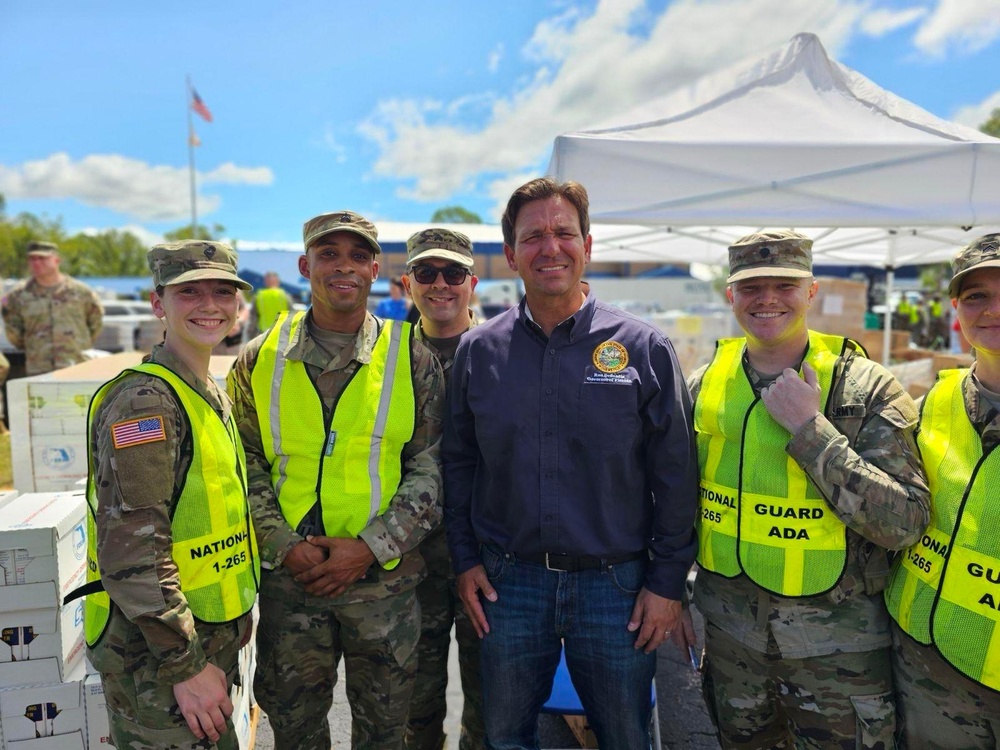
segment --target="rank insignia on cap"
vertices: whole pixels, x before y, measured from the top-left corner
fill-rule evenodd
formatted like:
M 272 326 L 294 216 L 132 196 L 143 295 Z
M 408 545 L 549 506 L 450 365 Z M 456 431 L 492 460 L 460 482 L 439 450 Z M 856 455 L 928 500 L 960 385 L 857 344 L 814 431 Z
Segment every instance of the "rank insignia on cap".
M 154 416 L 115 423 L 111 428 L 113 442 L 115 449 L 119 449 L 147 443 L 167 440 L 166 439 L 162 416 Z
M 340 219 L 340 223 L 353 223 L 353 219 L 349 213 L 343 213 Z
M 628 364 L 629 359 L 627 350 L 624 346 L 617 342 L 613 341 L 607 341 L 597 346 L 593 353 L 592 360 L 595 367 L 602 372 L 607 373 L 615 373 L 624 369 Z

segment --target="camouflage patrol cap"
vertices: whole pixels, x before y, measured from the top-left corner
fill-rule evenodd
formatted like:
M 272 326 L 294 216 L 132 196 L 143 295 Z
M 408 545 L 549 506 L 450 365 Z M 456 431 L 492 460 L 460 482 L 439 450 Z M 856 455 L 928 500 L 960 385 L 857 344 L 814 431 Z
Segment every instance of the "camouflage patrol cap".
M 982 236 L 963 248 L 953 260 L 953 276 L 949 283 L 948 292 L 952 299 L 957 298 L 960 291 L 961 280 L 970 272 L 979 268 L 990 267 L 1000 267 L 1000 234 L 995 233 Z
M 176 242 L 160 244 L 151 247 L 147 253 L 147 259 L 153 278 L 154 286 L 168 286 L 193 281 L 216 279 L 234 282 L 238 288 L 249 291 L 253 287 L 237 275 L 237 253 L 229 246 L 221 242 L 201 240 L 185 240 Z
M 307 250 L 316 240 L 328 234 L 339 231 L 348 231 L 359 235 L 366 240 L 375 253 L 381 253 L 381 248 L 377 240 L 378 234 L 376 227 L 369 221 L 357 213 L 350 211 L 337 211 L 317 216 L 305 222 L 303 229 L 304 246 Z
M 730 273 L 727 283 L 755 277 L 778 277 L 807 278 L 812 276 L 812 240 L 805 236 L 796 232 L 787 230 L 778 230 L 755 233 L 742 237 L 729 247 L 729 257 Z
M 58 255 L 58 246 L 54 243 L 42 241 L 30 241 L 26 247 L 26 255 L 30 257 L 33 255 L 45 256 Z
M 412 234 L 407 241 L 407 266 L 428 258 L 437 258 L 453 262 L 469 268 L 473 267 L 473 246 L 471 240 L 465 235 L 456 231 L 440 228 L 430 228 Z

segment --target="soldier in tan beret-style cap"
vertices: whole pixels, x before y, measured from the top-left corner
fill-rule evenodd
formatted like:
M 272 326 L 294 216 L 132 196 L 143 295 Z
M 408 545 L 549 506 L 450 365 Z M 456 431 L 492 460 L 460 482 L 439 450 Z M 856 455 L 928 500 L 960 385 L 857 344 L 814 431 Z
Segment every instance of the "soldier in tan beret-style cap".
M 247 467 L 228 396 L 208 371 L 213 348 L 230 332 L 239 308 L 238 289 L 250 287 L 237 276 L 237 254 L 226 244 L 211 241 L 193 240 L 156 245 L 146 253 L 155 289 L 150 296 L 153 313 L 165 323 L 165 337 L 140 364 L 127 369 L 100 388 L 92 399 L 88 422 L 90 473 L 88 484 L 88 586 L 84 613 L 89 659 L 100 674 L 108 706 L 112 744 L 117 747 L 213 747 L 230 750 L 238 748 L 230 696 L 241 644 L 248 635 L 260 576 L 260 561 L 246 493 Z
M 713 361 L 690 376 L 702 487 L 697 526 L 700 543 L 694 601 L 706 618 L 705 693 L 724 748 L 770 748 L 806 744 L 828 747 L 894 747 L 895 705 L 889 662 L 889 620 L 882 596 L 889 553 L 918 540 L 929 518 L 929 491 L 915 442 L 916 406 L 896 379 L 839 332 L 822 333 L 808 329 L 807 314 L 818 288 L 812 269 L 812 240 L 799 232 L 770 230 L 747 235 L 731 245 L 727 297 L 745 337 L 719 340 Z M 694 641 L 689 619 L 680 633 L 686 645 Z
M 307 312 L 281 313 L 270 329 L 246 344 L 228 378 L 249 463 L 249 493 L 260 540 L 263 565 L 258 642 L 271 667 L 257 671 L 253 693 L 272 721 L 276 748 L 329 747 L 331 731 L 328 720 L 339 661 L 344 658 L 354 747 L 401 748 L 414 681 L 421 619 L 415 589 L 426 569 L 416 545 L 441 522 L 438 452 L 444 396 L 443 375 L 431 351 L 412 337 L 409 323 L 375 317 L 366 309 L 372 284 L 378 276 L 380 247 L 376 225 L 354 211 L 340 210 L 310 218 L 303 224 L 304 251 L 298 269 L 310 282 L 311 306 Z

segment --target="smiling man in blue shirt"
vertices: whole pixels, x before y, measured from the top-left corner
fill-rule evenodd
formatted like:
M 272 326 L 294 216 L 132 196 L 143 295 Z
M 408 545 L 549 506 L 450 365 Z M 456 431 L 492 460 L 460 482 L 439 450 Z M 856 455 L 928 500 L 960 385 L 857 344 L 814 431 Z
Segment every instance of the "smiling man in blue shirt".
M 648 747 L 649 685 L 655 671 L 655 650 L 677 622 L 685 577 L 697 551 L 693 527 L 697 496 L 696 458 L 688 393 L 670 342 L 652 325 L 589 296 L 581 278 L 591 251 L 587 193 L 580 184 L 541 178 L 528 182 L 513 193 L 502 220 L 507 262 L 525 283 L 525 298 L 520 305 L 466 333 L 456 354 L 444 440 L 446 532 L 458 580 L 458 592 L 482 639 L 484 715 L 490 747 L 537 748 L 537 712 L 548 696 L 563 643 L 570 672 L 600 746 L 609 750 Z

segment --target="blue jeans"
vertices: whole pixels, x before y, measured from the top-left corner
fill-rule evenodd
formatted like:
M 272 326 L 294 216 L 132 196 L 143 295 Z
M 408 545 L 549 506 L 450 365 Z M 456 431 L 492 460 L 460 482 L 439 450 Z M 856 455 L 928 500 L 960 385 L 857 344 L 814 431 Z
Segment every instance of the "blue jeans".
M 482 599 L 490 631 L 482 641 L 483 709 L 489 747 L 495 750 L 538 750 L 537 722 L 539 710 L 549 696 L 562 647 L 574 685 L 602 750 L 637 750 L 649 747 L 648 731 L 651 714 L 650 687 L 655 672 L 656 654 L 635 649 L 636 634 L 626 629 L 638 593 L 643 584 L 647 561 L 641 560 L 574 573 L 556 572 L 483 546 L 482 557 L 486 572 L 499 597 L 495 603 Z

